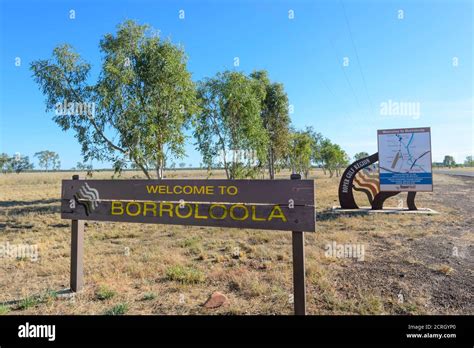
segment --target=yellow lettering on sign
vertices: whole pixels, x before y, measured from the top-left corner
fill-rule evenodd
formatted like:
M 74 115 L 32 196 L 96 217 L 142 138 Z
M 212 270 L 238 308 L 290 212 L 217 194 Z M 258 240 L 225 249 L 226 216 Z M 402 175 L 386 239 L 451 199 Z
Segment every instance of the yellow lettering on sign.
M 208 216 L 203 215 L 199 215 L 199 204 L 195 204 L 195 211 L 194 218 L 197 219 L 208 219 Z
M 151 211 L 153 214 L 153 216 L 156 216 L 156 211 L 157 207 L 156 203 L 152 202 L 146 202 L 144 203 L 143 212 L 143 216 L 146 216 L 148 211 Z
M 163 212 L 168 212 L 169 217 L 173 217 L 173 205 L 172 203 L 160 202 L 160 217 L 164 216 L 163 215 Z M 167 206 L 167 208 L 163 207 L 166 206 Z
M 287 222 L 287 219 L 284 214 L 280 206 L 276 205 L 275 205 L 272 210 L 268 218 L 268 221 L 270 221 L 274 218 L 280 218 L 283 222 Z
M 140 203 L 136 202 L 128 202 L 126 205 L 126 211 L 127 215 L 131 216 L 135 216 L 139 215 L 141 211 L 141 207 Z M 135 212 L 131 212 L 130 210 L 130 206 L 136 206 L 136 208 L 137 208 Z
M 237 205 L 232 205 L 230 209 L 230 217 L 234 220 L 240 221 L 244 220 L 248 218 L 249 214 L 248 210 L 246 206 L 242 204 L 235 204 Z M 245 212 L 244 216 L 242 217 L 237 217 L 234 213 L 234 212 L 236 208 L 240 208 L 244 210 Z
M 241 221 L 250 220 L 256 222 L 271 221 L 275 219 L 279 219 L 283 222 L 289 221 L 282 209 L 279 205 L 274 205 L 267 217 L 257 214 L 257 205 L 234 204 L 230 205 L 222 204 L 210 204 L 207 212 L 203 211 L 202 206 L 199 212 L 200 203 L 187 203 L 177 204 L 169 202 L 154 202 L 150 201 L 144 202 L 131 202 L 111 201 L 111 215 L 118 216 L 126 215 L 132 217 L 141 216 L 151 216 L 156 217 L 158 207 L 160 217 L 168 215 L 169 218 L 174 218 L 204 220 L 210 219 L 217 220 L 224 220 L 228 216 L 235 221 Z
M 112 203 L 111 210 L 111 214 L 114 215 L 123 215 L 124 213 L 124 211 L 122 202 L 117 201 L 113 201 Z
M 195 185 L 194 190 L 194 194 L 196 194 L 200 195 L 204 194 L 205 190 L 205 186 L 198 186 L 196 187 Z
M 226 218 L 227 214 L 227 210 L 225 205 L 221 204 L 211 204 L 209 208 L 209 216 L 213 219 L 218 220 L 222 220 Z M 223 209 L 223 214 L 220 216 L 216 216 L 213 211 L 213 209 L 219 207 Z
M 156 193 L 158 188 L 158 186 L 156 185 L 146 185 L 147 192 L 150 193 Z
M 188 207 L 188 213 L 185 215 L 181 214 L 181 210 L 184 210 L 184 207 L 183 208 L 179 205 L 176 205 L 175 210 L 176 217 L 177 216 L 181 218 L 188 218 L 192 215 L 193 211 L 192 210 L 192 206 L 188 203 L 186 203 L 183 205 L 187 207 Z
M 232 196 L 236 195 L 238 192 L 238 190 L 236 186 L 229 186 L 227 189 L 227 193 Z
M 233 196 L 237 194 L 238 192 L 238 188 L 235 186 L 218 186 L 221 195 L 225 195 L 225 194 Z
M 206 185 L 198 186 L 184 185 L 186 186 L 179 185 L 175 185 L 171 186 L 167 185 L 146 185 L 146 189 L 149 194 L 158 194 L 165 195 L 167 194 L 171 195 L 176 194 L 174 195 L 184 194 L 189 195 L 193 194 L 198 195 L 214 195 L 214 186 L 210 186 Z M 230 186 L 226 188 L 226 186 L 219 186 L 221 189 L 221 194 L 225 194 L 225 189 L 227 189 L 227 193 L 234 196 L 237 192 L 237 188 L 234 186 Z
M 252 220 L 255 221 L 266 221 L 266 219 L 264 218 L 258 218 L 256 215 L 256 206 L 252 206 Z

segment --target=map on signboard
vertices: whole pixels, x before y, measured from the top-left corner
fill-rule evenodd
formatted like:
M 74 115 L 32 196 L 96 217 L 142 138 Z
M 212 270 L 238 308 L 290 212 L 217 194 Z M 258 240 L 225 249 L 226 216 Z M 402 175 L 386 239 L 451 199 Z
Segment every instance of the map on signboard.
M 432 191 L 432 170 L 430 128 L 412 128 L 408 129 L 401 129 L 379 130 L 378 135 L 379 170 L 380 188 L 381 191 Z

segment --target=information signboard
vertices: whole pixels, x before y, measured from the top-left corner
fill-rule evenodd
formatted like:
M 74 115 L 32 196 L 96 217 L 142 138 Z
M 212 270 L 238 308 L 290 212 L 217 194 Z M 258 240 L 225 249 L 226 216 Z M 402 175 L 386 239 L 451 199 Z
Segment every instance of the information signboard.
M 398 129 L 378 130 L 378 146 L 379 168 L 380 191 L 388 191 L 397 192 L 404 191 L 408 192 L 433 191 L 431 144 L 430 128 L 426 127 L 424 128 L 412 128 Z

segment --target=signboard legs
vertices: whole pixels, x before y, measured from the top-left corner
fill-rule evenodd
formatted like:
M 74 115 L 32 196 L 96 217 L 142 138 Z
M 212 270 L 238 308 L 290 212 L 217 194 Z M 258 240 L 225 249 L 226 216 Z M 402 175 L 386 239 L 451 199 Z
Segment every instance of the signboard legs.
M 70 287 L 73 292 L 80 291 L 83 287 L 83 254 L 84 232 L 84 220 L 72 220 L 71 231 L 71 262 L 70 283 Z M 79 180 L 79 175 L 74 175 L 72 180 Z
M 306 315 L 306 302 L 305 279 L 305 265 L 304 242 L 304 232 L 300 231 L 292 231 L 292 236 L 293 267 L 294 299 L 294 311 L 295 315 Z M 291 180 L 301 180 L 301 175 L 299 174 L 291 174 Z

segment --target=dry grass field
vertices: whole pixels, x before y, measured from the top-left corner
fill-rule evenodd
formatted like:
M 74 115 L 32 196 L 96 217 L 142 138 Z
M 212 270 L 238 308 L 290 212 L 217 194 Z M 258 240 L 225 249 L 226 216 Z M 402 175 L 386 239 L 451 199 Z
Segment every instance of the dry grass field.
M 70 221 L 60 219 L 59 206 L 61 179 L 71 178 L 72 173 L 29 173 L 0 175 L 0 246 L 20 244 L 38 245 L 39 259 L 0 257 L 0 313 L 5 314 L 293 314 L 291 301 L 292 287 L 291 234 L 286 232 L 161 225 L 87 222 L 85 237 L 85 289 L 74 296 L 68 295 L 70 256 Z M 317 233 L 306 233 L 307 302 L 309 314 L 474 314 L 472 299 L 474 284 L 473 266 L 472 199 L 474 178 L 434 175 L 435 192 L 417 194 L 418 207 L 429 207 L 441 213 L 436 215 L 371 215 L 349 216 L 330 214 L 330 207 L 337 205 L 338 178 L 330 178 L 315 170 L 311 175 L 316 184 L 317 218 Z M 364 246 L 364 260 L 325 256 L 325 245 L 335 243 L 339 245 L 355 244 Z M 220 291 L 228 297 L 228 304 L 216 309 L 207 309 L 202 305 L 213 291 Z M 168 178 L 207 178 L 205 171 L 189 170 L 166 173 Z M 93 179 L 111 178 L 111 172 L 94 172 Z M 397 206 L 403 194 L 387 200 L 386 206 Z M 140 177 L 139 173 L 126 172 L 122 178 Z M 216 173 L 212 178 L 222 178 L 222 173 Z M 281 178 L 288 177 L 289 173 L 280 173 Z

